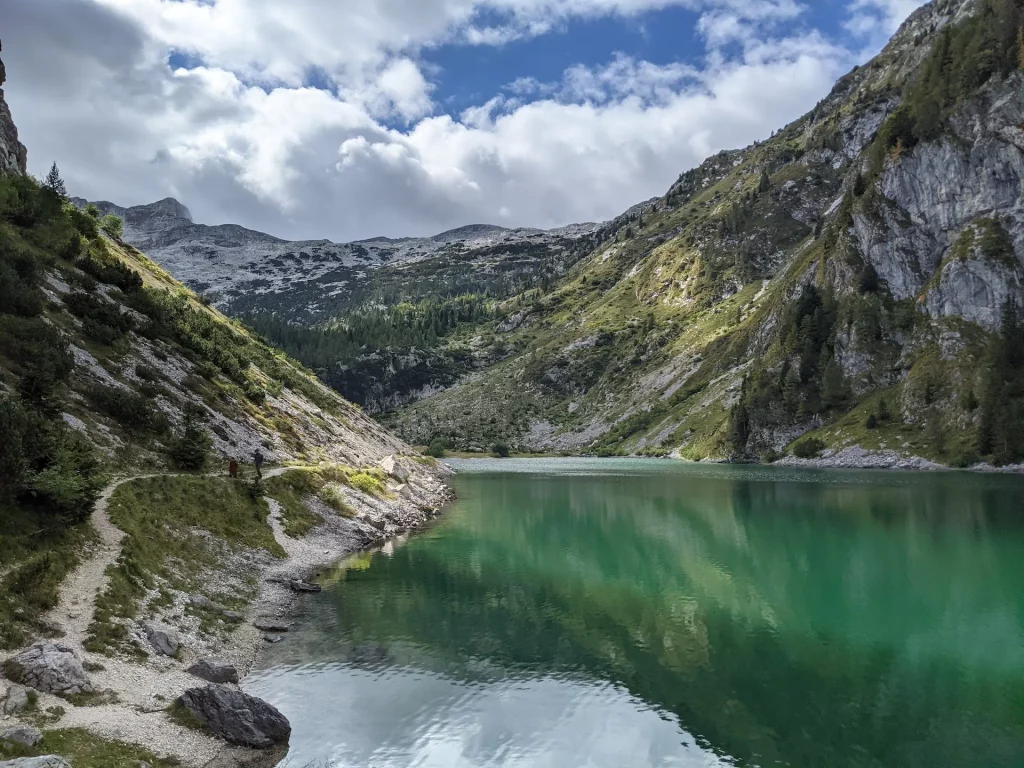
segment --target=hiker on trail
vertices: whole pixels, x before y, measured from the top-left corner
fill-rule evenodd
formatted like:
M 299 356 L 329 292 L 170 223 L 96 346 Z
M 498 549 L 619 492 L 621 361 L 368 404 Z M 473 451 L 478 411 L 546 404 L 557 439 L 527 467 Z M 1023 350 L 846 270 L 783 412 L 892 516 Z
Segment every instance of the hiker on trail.
M 233 459 L 229 462 L 229 477 L 234 478 L 238 477 L 238 472 L 239 466 L 237 460 Z
M 256 449 L 254 453 L 254 462 L 256 470 L 257 479 L 262 479 L 262 475 L 261 468 L 264 462 L 264 457 L 260 450 Z

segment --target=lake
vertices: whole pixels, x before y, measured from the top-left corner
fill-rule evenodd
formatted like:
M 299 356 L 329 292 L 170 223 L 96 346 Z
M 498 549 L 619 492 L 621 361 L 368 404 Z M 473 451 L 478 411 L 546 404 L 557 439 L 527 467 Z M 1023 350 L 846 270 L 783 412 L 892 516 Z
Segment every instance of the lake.
M 459 496 L 435 526 L 375 553 L 354 556 L 323 576 L 324 592 L 301 603 L 296 630 L 266 653 L 244 688 L 281 708 L 294 727 L 288 765 L 325 764 L 355 768 L 592 768 L 750 766 L 910 768 L 1020 768 L 1024 763 L 1024 479 L 980 474 L 826 471 L 612 459 L 452 460 L 459 473 L 451 481 Z

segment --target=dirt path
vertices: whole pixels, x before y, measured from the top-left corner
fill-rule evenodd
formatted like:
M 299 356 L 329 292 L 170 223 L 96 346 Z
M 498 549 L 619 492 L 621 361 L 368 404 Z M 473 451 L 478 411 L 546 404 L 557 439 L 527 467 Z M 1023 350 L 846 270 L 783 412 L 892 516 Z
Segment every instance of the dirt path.
M 121 552 L 121 542 L 125 533 L 112 524 L 107 511 L 111 497 L 120 486 L 133 481 L 162 476 L 182 476 L 182 473 L 136 475 L 119 479 L 108 485 L 102 492 L 94 507 L 90 520 L 99 537 L 99 546 L 65 578 L 60 588 L 58 605 L 45 615 L 44 619 L 61 627 L 65 633 L 63 642 L 77 649 L 82 649 L 89 627 L 93 621 L 97 596 L 103 592 L 108 582 L 107 568 L 116 562 Z M 294 467 L 277 467 L 263 473 L 264 480 L 278 476 Z

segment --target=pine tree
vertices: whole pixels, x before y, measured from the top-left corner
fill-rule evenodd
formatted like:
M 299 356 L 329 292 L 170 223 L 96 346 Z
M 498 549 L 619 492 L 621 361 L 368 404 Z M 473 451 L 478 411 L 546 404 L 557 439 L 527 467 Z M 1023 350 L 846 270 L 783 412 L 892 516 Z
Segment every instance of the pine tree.
M 205 466 L 212 446 L 212 441 L 209 434 L 203 425 L 203 412 L 197 407 L 192 407 L 185 410 L 182 430 L 170 447 L 170 455 L 177 467 L 187 470 L 199 470 Z
M 825 366 L 822 378 L 822 404 L 828 410 L 836 410 L 842 408 L 846 403 L 849 393 L 847 385 L 841 367 L 833 357 Z
M 771 181 L 767 170 L 762 170 L 758 186 L 758 192 L 763 194 L 771 188 Z
M 62 201 L 66 201 L 68 198 L 66 187 L 64 182 L 60 175 L 57 164 L 54 162 L 43 184 L 44 188 L 50 191 Z

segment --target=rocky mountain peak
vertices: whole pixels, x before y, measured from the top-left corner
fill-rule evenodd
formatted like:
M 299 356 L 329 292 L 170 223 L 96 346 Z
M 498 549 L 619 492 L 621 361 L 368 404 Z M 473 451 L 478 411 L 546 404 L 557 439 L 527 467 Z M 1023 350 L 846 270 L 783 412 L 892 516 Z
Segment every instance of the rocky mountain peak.
M 5 99 L 3 90 L 0 88 L 0 173 L 27 173 L 27 148 L 18 140 L 18 132 Z M 2 61 L 0 61 L 0 87 L 5 82 L 5 68 Z

